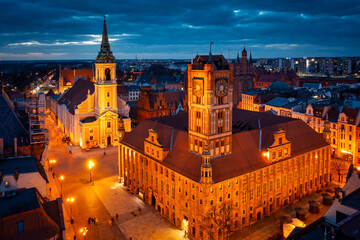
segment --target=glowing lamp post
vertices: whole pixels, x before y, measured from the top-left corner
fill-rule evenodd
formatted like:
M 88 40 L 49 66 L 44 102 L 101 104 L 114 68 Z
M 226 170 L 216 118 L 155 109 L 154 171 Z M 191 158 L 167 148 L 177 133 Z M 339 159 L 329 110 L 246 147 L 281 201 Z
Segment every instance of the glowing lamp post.
M 69 198 L 68 197 L 66 201 L 69 203 L 70 207 L 70 223 L 73 224 L 74 222 L 73 218 L 72 217 L 72 203 L 76 200 L 72 197 Z
M 63 176 L 65 175 L 62 175 L 58 178 L 60 182 L 61 192 L 61 199 L 62 197 L 62 183 L 65 177 Z
M 54 159 L 50 160 L 49 161 L 50 165 L 51 169 L 50 167 L 51 171 L 55 171 L 54 170 L 52 166 L 54 166 L 56 162 L 56 160 Z
M 85 240 L 85 237 L 88 231 L 87 227 L 83 228 L 81 228 L 80 230 L 80 234 L 84 237 Z
M 92 168 L 94 167 L 94 163 L 91 161 L 89 161 L 88 164 L 90 178 L 90 182 L 92 182 Z

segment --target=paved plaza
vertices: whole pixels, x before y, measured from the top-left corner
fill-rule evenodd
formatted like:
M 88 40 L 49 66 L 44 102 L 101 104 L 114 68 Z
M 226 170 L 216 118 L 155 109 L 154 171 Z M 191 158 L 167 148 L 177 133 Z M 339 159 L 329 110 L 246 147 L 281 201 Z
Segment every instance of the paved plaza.
M 125 190 L 127 189 L 117 182 L 117 176 L 106 178 L 96 181 L 94 185 L 94 190 L 105 206 L 107 210 L 112 216 L 116 216 L 118 213 L 118 219 L 114 221 L 127 238 L 131 238 L 134 240 L 173 240 L 188 239 L 184 237 L 184 232 L 176 228 L 168 221 L 161 216 L 160 213 L 156 212 L 154 208 L 145 204 L 137 197 Z

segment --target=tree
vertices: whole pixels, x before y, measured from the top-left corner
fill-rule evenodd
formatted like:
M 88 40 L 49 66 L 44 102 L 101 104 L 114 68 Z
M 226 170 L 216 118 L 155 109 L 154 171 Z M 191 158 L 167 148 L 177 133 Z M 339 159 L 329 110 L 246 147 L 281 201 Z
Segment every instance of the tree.
M 205 235 L 205 239 L 207 235 L 209 239 L 220 239 L 216 236 L 221 236 L 220 240 L 221 239 L 228 239 L 233 232 L 231 228 L 232 219 L 233 211 L 233 207 L 231 203 L 223 201 L 222 203 L 216 206 L 211 207 L 207 213 L 203 217 L 202 226 L 201 224 L 202 231 Z M 218 229 L 215 234 L 214 229 Z
M 332 169 L 338 176 L 338 182 L 341 182 L 342 177 L 346 172 L 347 168 L 345 162 L 341 160 L 333 159 L 332 162 Z

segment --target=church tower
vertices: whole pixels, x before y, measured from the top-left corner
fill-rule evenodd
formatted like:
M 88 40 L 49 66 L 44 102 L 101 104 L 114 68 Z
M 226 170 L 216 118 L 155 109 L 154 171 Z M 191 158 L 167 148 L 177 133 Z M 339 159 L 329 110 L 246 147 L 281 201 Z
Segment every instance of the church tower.
M 95 110 L 98 115 L 100 115 L 108 111 L 112 111 L 117 113 L 117 93 L 116 70 L 116 65 L 115 58 L 110 48 L 107 30 L 106 20 L 104 19 L 102 39 L 101 48 L 96 58 L 95 67 Z
M 202 155 L 204 151 L 204 147 L 208 144 L 211 157 L 218 156 L 231 153 L 232 129 L 233 85 L 233 65 L 227 63 L 226 59 L 221 55 L 217 55 L 213 56 L 211 52 L 211 44 L 209 55 L 198 56 L 194 63 L 188 65 L 188 98 L 189 120 L 188 124 L 189 140 L 189 150 L 197 154 Z
M 115 57 L 114 57 L 110 47 L 107 30 L 106 20 L 104 19 L 101 47 L 96 58 L 95 67 L 95 114 L 99 119 L 99 140 L 101 148 L 117 144 L 116 140 L 118 137 L 118 119 L 117 96 L 116 67 Z

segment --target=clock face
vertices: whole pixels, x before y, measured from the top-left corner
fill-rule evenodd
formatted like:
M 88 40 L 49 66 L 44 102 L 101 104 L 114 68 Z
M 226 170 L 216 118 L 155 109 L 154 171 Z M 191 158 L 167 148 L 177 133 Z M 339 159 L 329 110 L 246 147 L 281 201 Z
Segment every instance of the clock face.
M 204 93 L 204 89 L 203 89 L 204 87 L 203 86 L 204 84 L 202 79 L 193 79 L 193 94 L 197 97 L 202 97 Z
M 216 92 L 215 92 L 217 97 L 223 97 L 227 95 L 228 88 L 227 83 L 228 82 L 224 79 L 223 79 L 216 81 L 215 88 Z

